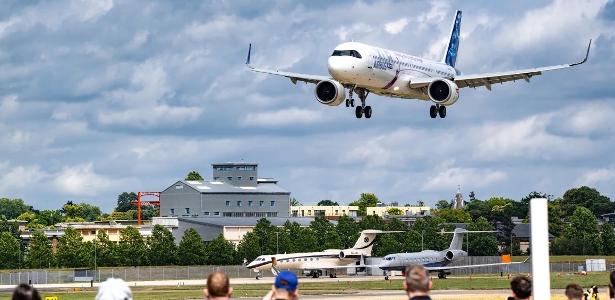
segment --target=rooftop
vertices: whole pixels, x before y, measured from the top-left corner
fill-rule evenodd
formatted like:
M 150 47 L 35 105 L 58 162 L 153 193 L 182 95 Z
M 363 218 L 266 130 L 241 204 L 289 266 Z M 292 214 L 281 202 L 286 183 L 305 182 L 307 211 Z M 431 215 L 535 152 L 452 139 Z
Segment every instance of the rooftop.
M 193 217 L 187 218 L 181 217 L 177 219 L 183 222 L 185 222 L 196 224 L 208 225 L 221 226 L 255 226 L 261 218 L 257 217 L 228 218 L 216 217 Z M 309 226 L 314 219 L 312 218 L 283 217 L 270 217 L 266 219 L 269 220 L 273 226 L 283 226 L 286 221 L 295 222 L 302 226 Z
M 259 180 L 255 186 L 235 186 L 223 181 L 209 181 L 205 180 L 199 181 L 194 181 L 180 180 L 165 190 L 172 188 L 180 182 L 192 188 L 193 189 L 202 193 L 242 193 L 259 194 L 263 193 L 272 194 L 289 194 L 291 193 L 276 184 L 277 182 L 273 180 Z

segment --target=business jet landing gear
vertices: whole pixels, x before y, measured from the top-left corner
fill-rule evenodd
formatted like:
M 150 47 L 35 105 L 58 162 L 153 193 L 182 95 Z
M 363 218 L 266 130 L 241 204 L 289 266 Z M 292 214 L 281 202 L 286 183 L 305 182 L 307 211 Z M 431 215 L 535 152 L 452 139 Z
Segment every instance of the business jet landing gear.
M 329 277 L 332 278 L 337 278 L 336 272 L 332 271 L 329 273 Z
M 355 110 L 355 114 L 356 118 L 360 118 L 363 116 L 368 119 L 371 118 L 372 114 L 372 110 L 371 106 L 366 106 L 366 99 L 369 93 L 370 92 L 363 89 L 357 89 L 357 93 L 361 101 L 361 106 L 357 106 Z
M 261 271 L 257 272 L 257 274 L 255 278 L 257 280 L 259 280 L 263 277 L 261 272 L 259 272 Z
M 436 105 L 432 105 L 430 108 L 430 117 L 432 118 L 436 118 L 439 114 L 440 118 L 446 118 L 446 106 L 445 106 L 437 104 Z
M 388 281 L 390 278 L 389 272 L 387 271 L 383 271 L 383 273 L 385 281 Z
M 441 279 L 446 279 L 448 274 L 450 274 L 450 273 L 443 271 L 439 271 L 438 274 L 438 278 Z

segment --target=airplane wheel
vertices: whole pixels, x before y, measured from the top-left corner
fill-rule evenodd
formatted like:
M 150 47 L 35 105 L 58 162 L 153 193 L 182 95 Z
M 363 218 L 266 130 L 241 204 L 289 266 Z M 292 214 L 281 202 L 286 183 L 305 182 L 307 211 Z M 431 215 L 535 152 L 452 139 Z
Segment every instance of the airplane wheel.
M 385 276 L 384 279 L 388 281 L 389 280 L 389 276 Z
M 440 117 L 441 118 L 445 118 L 446 116 L 446 106 L 440 106 L 438 109 L 438 113 Z
M 350 106 L 352 107 L 356 106 L 354 104 L 354 99 L 350 99 Z
M 255 278 L 256 280 L 260 280 L 260 276 L 258 274 Z
M 350 100 L 348 99 L 346 99 L 345 102 L 346 107 L 350 107 Z
M 438 108 L 434 105 L 433 104 L 430 108 L 430 117 L 433 118 L 431 119 L 436 118 L 436 117 L 438 113 Z
M 357 106 L 355 110 L 355 114 L 356 118 L 361 118 L 363 114 L 363 107 L 359 106 Z
M 335 278 L 336 276 L 332 273 L 330 273 L 329 276 L 331 278 Z
M 365 118 L 371 118 L 372 113 L 372 109 L 371 106 L 367 106 L 364 108 Z
M 313 274 L 313 278 L 319 278 L 320 274 L 317 272 L 316 272 Z

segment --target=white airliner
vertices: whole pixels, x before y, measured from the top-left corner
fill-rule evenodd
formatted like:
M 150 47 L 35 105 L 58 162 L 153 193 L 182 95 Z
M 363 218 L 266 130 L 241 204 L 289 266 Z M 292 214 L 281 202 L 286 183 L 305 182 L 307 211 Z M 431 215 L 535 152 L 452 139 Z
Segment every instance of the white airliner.
M 389 279 L 389 271 L 404 271 L 408 265 L 422 265 L 430 272 L 438 272 L 438 278 L 443 279 L 449 274 L 448 270 L 459 269 L 476 268 L 480 267 L 509 265 L 516 264 L 520 262 L 512 263 L 497 263 L 470 265 L 454 266 L 449 265 L 460 258 L 469 256 L 467 252 L 462 250 L 463 236 L 467 233 L 485 233 L 494 231 L 470 231 L 460 228 L 456 228 L 453 233 L 453 237 L 450 245 L 448 249 L 440 251 L 430 250 L 425 250 L 420 252 L 408 253 L 398 253 L 386 255 L 378 267 L 385 271 L 385 279 Z
M 270 269 L 276 275 L 280 269 L 295 269 L 308 270 L 310 275 L 317 279 L 322 274 L 322 270 L 329 270 L 329 276 L 332 278 L 336 277 L 335 269 L 352 268 L 361 267 L 361 265 L 348 265 L 364 261 L 363 258 L 370 256 L 377 235 L 383 233 L 395 233 L 399 231 L 364 230 L 353 247 L 348 249 L 330 249 L 320 252 L 295 253 L 289 254 L 261 255 L 247 265 L 246 267 L 257 272 L 256 280 L 262 277 L 261 270 Z
M 251 43 L 249 49 L 246 64 L 251 71 L 288 77 L 294 84 L 298 81 L 316 84 L 315 93 L 316 98 L 320 103 L 330 106 L 337 106 L 345 102 L 346 107 L 354 107 L 354 94 L 360 98 L 361 105 L 356 107 L 355 114 L 357 118 L 371 118 L 372 108 L 366 105 L 366 99 L 369 93 L 397 98 L 431 101 L 430 114 L 431 118 L 446 117 L 446 108 L 454 104 L 459 99 L 459 88 L 484 86 L 490 91 L 493 84 L 521 80 L 529 81 L 531 77 L 540 75 L 544 72 L 572 67 L 586 62 L 591 44 L 590 40 L 585 58 L 576 63 L 492 73 L 464 75 L 455 67 L 460 40 L 461 11 L 457 11 L 451 31 L 451 35 L 444 54 L 440 61 L 432 61 L 403 53 L 355 42 L 342 43 L 336 47 L 328 60 L 328 69 L 330 76 L 312 75 L 256 68 L 250 65 Z

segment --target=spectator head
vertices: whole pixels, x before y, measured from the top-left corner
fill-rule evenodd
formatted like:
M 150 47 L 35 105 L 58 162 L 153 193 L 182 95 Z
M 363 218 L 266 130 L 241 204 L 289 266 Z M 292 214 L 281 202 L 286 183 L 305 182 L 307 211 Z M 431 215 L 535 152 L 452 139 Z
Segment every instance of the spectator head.
M 226 298 L 230 298 L 233 290 L 230 286 L 230 282 L 228 276 L 224 272 L 218 271 L 209 275 L 207 282 L 207 286 L 205 290 L 205 296 L 209 299 Z
M 516 299 L 522 300 L 524 299 L 528 299 L 531 295 L 531 290 L 532 288 L 530 279 L 525 276 L 516 276 L 511 282 L 511 289 Z
M 41 300 L 41 298 L 37 290 L 33 287 L 27 284 L 19 284 L 15 289 L 12 296 L 12 300 Z
M 611 299 L 615 298 L 615 271 L 612 271 L 610 274 L 609 292 L 609 296 Z
M 404 284 L 404 288 L 408 294 L 408 295 L 412 297 L 418 295 L 427 295 L 432 286 L 432 281 L 428 275 L 428 271 L 421 265 L 415 265 L 409 266 L 406 270 L 406 276 Z
M 288 271 L 281 271 L 277 276 L 274 283 L 274 289 L 275 299 L 287 299 L 285 300 L 296 299 L 298 296 L 298 279 L 295 273 Z
M 582 300 L 583 298 L 584 293 L 582 287 L 577 284 L 573 283 L 567 285 L 565 290 L 565 294 L 568 300 Z
M 129 286 L 124 280 L 117 278 L 108 278 L 107 280 L 100 284 L 95 300 L 132 300 L 132 293 Z

